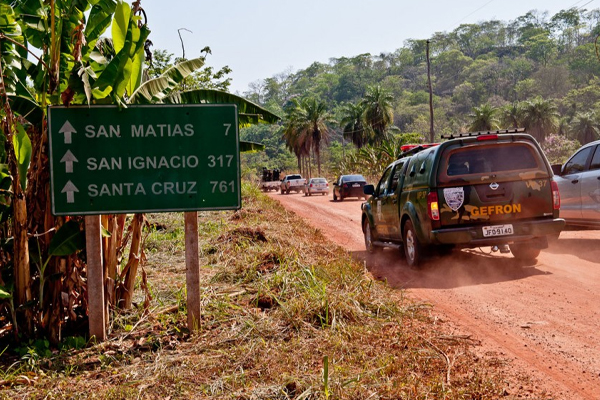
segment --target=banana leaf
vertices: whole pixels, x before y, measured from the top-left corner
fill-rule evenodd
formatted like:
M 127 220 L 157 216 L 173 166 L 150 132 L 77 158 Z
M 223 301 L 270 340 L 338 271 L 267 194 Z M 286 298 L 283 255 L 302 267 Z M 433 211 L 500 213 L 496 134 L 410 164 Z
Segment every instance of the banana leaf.
M 79 223 L 74 220 L 70 220 L 60 227 L 51 240 L 48 250 L 48 254 L 52 256 L 67 256 L 72 254 L 85 248 L 85 232 L 81 230 Z
M 204 56 L 190 60 L 186 60 L 175 65 L 168 69 L 160 76 L 142 83 L 132 94 L 128 102 L 131 104 L 155 104 L 160 102 L 184 79 L 203 66 L 205 61 Z
M 260 151 L 264 151 L 265 147 L 264 145 L 259 143 L 253 142 L 244 141 L 240 141 L 240 153 L 255 153 Z
M 13 143 L 15 158 L 16 158 L 20 181 L 21 188 L 25 191 L 27 180 L 27 170 L 28 170 L 32 154 L 32 145 L 30 140 L 22 125 L 17 122 L 17 133 L 13 137 Z
M 238 108 L 239 121 L 240 127 L 246 127 L 252 124 L 265 123 L 277 123 L 281 118 L 275 114 L 265 109 L 258 105 L 238 96 L 229 93 L 216 90 L 206 89 L 197 89 L 197 90 L 175 93 L 164 99 L 164 103 L 171 104 L 201 104 L 205 103 L 214 104 L 236 104 Z

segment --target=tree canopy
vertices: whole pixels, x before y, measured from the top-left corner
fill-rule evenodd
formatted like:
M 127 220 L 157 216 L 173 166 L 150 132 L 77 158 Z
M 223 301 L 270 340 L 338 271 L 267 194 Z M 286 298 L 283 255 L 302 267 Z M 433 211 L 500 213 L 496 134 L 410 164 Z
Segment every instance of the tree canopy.
M 472 24 L 463 24 L 449 32 L 437 32 L 429 38 L 431 67 L 435 140 L 445 135 L 475 130 L 525 128 L 542 143 L 549 135 L 568 135 L 568 140 L 579 138 L 583 144 L 597 137 L 593 128 L 595 115 L 600 115 L 600 58 L 597 38 L 600 31 L 600 9 L 574 8 L 564 9 L 553 16 L 534 10 L 511 21 L 490 20 Z M 429 92 L 427 74 L 426 39 L 410 39 L 397 49 L 388 53 L 350 55 L 330 59 L 328 63 L 315 62 L 307 68 L 293 72 L 288 70 L 273 77 L 256 81 L 245 96 L 274 110 L 283 107 L 292 99 L 310 96 L 320 101 L 339 123 L 330 127 L 330 146 L 332 155 L 350 143 L 357 151 L 367 146 L 376 147 L 385 140 L 398 140 L 400 136 L 414 133 L 424 141 L 429 131 Z M 330 149 L 325 146 L 322 151 L 327 159 Z M 339 165 L 330 164 L 329 169 L 337 169 Z M 264 130 L 266 136 L 272 134 Z

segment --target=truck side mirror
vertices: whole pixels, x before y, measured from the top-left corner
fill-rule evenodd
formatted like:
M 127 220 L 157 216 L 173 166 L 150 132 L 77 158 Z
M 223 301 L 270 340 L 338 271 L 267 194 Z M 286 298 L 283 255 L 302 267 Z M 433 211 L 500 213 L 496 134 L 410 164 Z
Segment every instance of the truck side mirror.
M 363 193 L 367 195 L 373 195 L 374 193 L 374 185 L 370 184 L 368 184 L 363 186 Z

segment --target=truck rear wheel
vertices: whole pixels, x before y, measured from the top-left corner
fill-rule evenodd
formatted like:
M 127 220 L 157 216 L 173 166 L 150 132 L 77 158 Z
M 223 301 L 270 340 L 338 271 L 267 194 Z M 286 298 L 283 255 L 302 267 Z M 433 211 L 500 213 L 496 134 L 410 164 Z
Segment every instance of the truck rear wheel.
M 516 243 L 508 245 L 513 255 L 516 259 L 529 261 L 534 260 L 540 255 L 541 249 L 532 246 L 526 243 Z
M 405 224 L 403 232 L 404 233 L 403 237 L 404 251 L 407 263 L 411 267 L 418 267 L 422 261 L 424 250 L 423 252 L 423 247 L 419 242 L 412 222 L 409 219 Z

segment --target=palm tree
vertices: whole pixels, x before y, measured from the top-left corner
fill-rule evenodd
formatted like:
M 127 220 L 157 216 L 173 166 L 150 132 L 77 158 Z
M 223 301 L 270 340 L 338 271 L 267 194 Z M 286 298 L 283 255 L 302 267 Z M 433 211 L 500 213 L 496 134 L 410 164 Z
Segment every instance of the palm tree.
M 486 131 L 495 130 L 499 129 L 499 121 L 496 117 L 497 109 L 488 103 L 481 106 L 473 108 L 473 112 L 468 116 L 472 119 L 468 129 L 471 131 Z
M 514 103 L 507 105 L 502 109 L 501 114 L 501 123 L 503 127 L 507 129 L 514 128 L 519 128 L 522 124 L 521 125 L 522 117 L 522 111 L 519 103 Z
M 303 159 L 309 154 L 310 142 L 308 142 L 301 137 L 297 128 L 295 108 L 287 109 L 286 117 L 284 123 L 283 134 L 282 139 L 286 142 L 286 146 L 297 158 L 299 172 L 303 173 Z
M 596 112 L 593 111 L 589 112 L 576 114 L 570 126 L 570 130 L 572 134 L 582 145 L 594 141 L 600 137 L 600 125 Z
M 287 142 L 288 137 L 295 138 L 295 145 L 300 149 L 312 148 L 317 160 L 318 172 L 321 176 L 320 147 L 322 142 L 328 143 L 330 130 L 327 124 L 335 122 L 327 110 L 326 103 L 309 96 L 299 101 L 295 99 L 292 100 L 292 106 L 288 112 L 284 132 L 284 138 Z M 287 143 L 289 148 L 290 142 Z
M 367 133 L 364 124 L 364 103 L 360 102 L 356 104 L 349 103 L 344 105 L 342 111 L 342 118 L 340 124 L 343 130 L 344 137 L 350 139 L 355 146 L 360 149 L 368 143 Z
M 393 96 L 380 85 L 368 87 L 363 100 L 364 114 L 364 125 L 370 137 L 369 143 L 373 144 L 378 144 L 387 137 L 387 129 L 393 122 Z
M 559 116 L 556 105 L 550 100 L 545 100 L 540 97 L 538 97 L 532 100 L 524 101 L 522 105 L 523 124 L 529 133 L 540 142 L 543 142 L 548 134 L 557 129 L 558 125 Z

